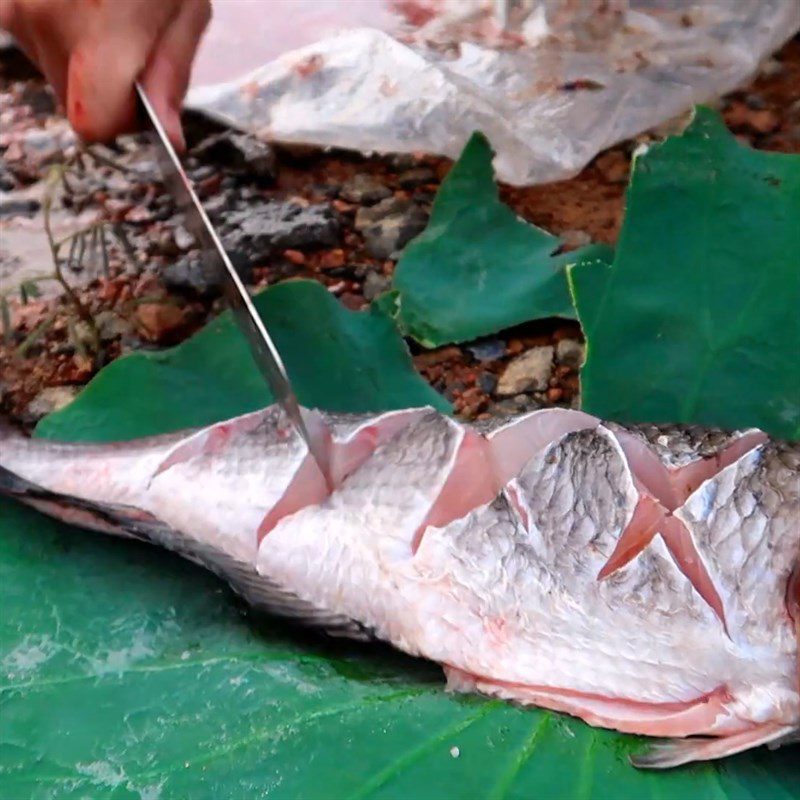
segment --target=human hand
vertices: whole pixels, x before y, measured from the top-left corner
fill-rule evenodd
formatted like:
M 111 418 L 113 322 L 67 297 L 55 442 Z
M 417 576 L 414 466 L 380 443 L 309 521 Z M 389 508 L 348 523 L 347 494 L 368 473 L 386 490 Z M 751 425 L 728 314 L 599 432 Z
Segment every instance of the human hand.
M 27 54 L 40 68 L 64 106 L 71 124 L 80 137 L 88 142 L 109 141 L 119 134 L 136 130 L 136 100 L 133 83 L 140 80 L 176 149 L 185 149 L 179 110 L 188 88 L 195 53 L 211 15 L 210 0 L 0 0 L 0 26 L 10 32 Z

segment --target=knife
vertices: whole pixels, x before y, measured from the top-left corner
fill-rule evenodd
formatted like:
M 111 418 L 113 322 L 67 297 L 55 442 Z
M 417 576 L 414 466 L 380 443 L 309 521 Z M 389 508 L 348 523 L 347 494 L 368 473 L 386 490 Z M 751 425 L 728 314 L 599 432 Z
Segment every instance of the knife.
M 222 276 L 226 299 L 239 326 L 249 344 L 253 359 L 266 380 L 276 400 L 306 444 L 309 451 L 326 480 L 328 476 L 322 451 L 312 439 L 304 422 L 297 399 L 281 358 L 238 273 L 224 249 L 219 237 L 204 210 L 156 113 L 141 84 L 137 82 L 135 88 L 140 102 L 142 120 L 148 127 L 156 148 L 164 182 L 184 217 L 184 225 L 194 235 L 202 250 L 202 257 L 215 266 Z

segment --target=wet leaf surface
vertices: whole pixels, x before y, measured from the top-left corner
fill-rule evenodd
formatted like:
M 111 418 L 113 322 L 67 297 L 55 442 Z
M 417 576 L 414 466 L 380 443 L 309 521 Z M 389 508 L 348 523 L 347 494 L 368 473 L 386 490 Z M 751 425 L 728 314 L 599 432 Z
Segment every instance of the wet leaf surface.
M 568 289 L 564 267 L 601 254 L 610 259 L 611 248 L 599 244 L 557 255 L 561 240 L 521 219 L 499 199 L 493 175 L 491 147 L 483 136 L 475 133 L 439 189 L 427 229 L 407 246 L 395 270 L 393 287 L 398 293 L 398 321 L 406 333 L 428 347 L 471 340 L 530 320 L 551 317 L 575 318 L 575 312 Z
M 626 760 L 638 740 L 589 727 L 567 717 L 477 698 L 448 695 L 439 668 L 378 646 L 329 642 L 287 627 L 270 618 L 249 616 L 214 576 L 170 554 L 146 546 L 71 529 L 4 500 L 0 502 L 0 582 L 4 612 L 0 618 L 0 778 L 6 798 L 185 798 L 189 797 L 430 798 L 661 798 L 790 800 L 800 780 L 796 750 L 761 751 L 724 762 L 657 774 L 637 772 Z M 108 438 L 114 429 L 97 429 Z
M 246 341 L 227 312 L 180 346 L 154 353 L 140 352 L 118 359 L 101 372 L 69 407 L 42 420 L 36 434 L 47 437 L 62 434 L 75 441 L 96 439 L 106 429 L 113 438 L 131 438 L 211 423 L 268 405 L 272 399 L 266 384 L 254 365 Z M 352 312 L 341 306 L 321 285 L 313 281 L 290 281 L 265 290 L 255 301 L 284 360 L 302 405 L 336 411 L 376 411 L 415 405 L 433 405 L 446 412 L 449 406 L 415 371 L 406 347 L 390 319 L 378 309 L 367 312 Z
M 780 438 L 800 438 L 800 361 L 797 357 L 800 327 L 800 156 L 755 151 L 736 142 L 716 113 L 701 107 L 684 135 L 668 139 L 635 161 L 623 228 L 611 268 L 583 265 L 571 270 L 573 292 L 589 346 L 581 380 L 584 410 L 608 419 L 636 422 L 685 422 L 732 428 L 757 426 Z

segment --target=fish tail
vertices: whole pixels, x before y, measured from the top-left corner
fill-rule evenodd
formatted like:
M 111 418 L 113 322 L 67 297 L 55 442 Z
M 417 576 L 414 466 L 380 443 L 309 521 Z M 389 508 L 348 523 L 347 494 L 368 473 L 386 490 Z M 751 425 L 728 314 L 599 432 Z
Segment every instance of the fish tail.
M 698 761 L 714 760 L 736 754 L 766 744 L 771 750 L 800 740 L 800 727 L 794 726 L 763 725 L 756 728 L 736 734 L 717 738 L 703 737 L 692 737 L 669 741 L 658 742 L 643 753 L 632 756 L 630 760 L 635 767 L 650 769 L 667 769 Z

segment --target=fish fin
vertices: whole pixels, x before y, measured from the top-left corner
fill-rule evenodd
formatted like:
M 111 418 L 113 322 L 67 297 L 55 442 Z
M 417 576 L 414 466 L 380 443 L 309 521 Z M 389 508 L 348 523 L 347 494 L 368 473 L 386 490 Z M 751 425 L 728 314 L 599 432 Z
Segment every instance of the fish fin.
M 99 503 L 47 490 L 0 466 L 0 494 L 11 496 L 51 516 L 88 529 L 132 538 L 167 549 L 207 569 L 227 582 L 236 593 L 255 609 L 291 619 L 306 626 L 318 628 L 332 636 L 366 640 L 374 638 L 370 631 L 355 620 L 316 607 L 257 572 L 254 566 L 233 558 L 219 549 L 194 539 L 168 525 L 147 512 L 128 506 Z
M 717 759 L 735 754 L 763 745 L 769 745 L 771 749 L 797 740 L 800 735 L 800 727 L 792 726 L 762 725 L 750 730 L 718 738 L 691 737 L 678 740 L 659 742 L 651 746 L 646 752 L 631 756 L 630 761 L 636 768 L 653 769 L 663 769 L 675 767 L 693 762 Z

